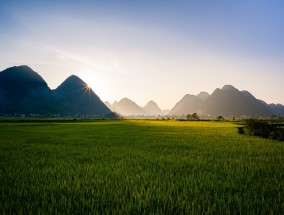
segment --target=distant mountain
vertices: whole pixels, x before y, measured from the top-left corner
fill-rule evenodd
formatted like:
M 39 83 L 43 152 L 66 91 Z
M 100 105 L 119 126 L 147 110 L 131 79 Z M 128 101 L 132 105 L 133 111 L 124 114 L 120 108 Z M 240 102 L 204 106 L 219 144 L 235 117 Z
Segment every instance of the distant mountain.
M 62 103 L 64 107 L 67 114 L 84 114 L 102 116 L 111 112 L 110 110 L 100 99 L 87 84 L 78 77 L 74 75 L 72 75 L 65 80 L 59 87 L 54 90 L 55 95 Z
M 196 96 L 192 95 L 188 95 L 184 96 L 182 100 L 180 100 L 170 112 L 169 115 L 180 115 L 192 113 L 196 112 L 201 115 L 209 116 L 214 117 L 221 115 L 225 117 L 234 117 L 232 116 L 240 117 L 244 116 L 251 117 L 269 117 L 275 112 L 266 103 L 255 98 L 252 94 L 247 91 L 240 91 L 234 87 L 230 85 L 226 85 L 221 89 L 217 88 L 210 96 L 207 92 L 202 92 Z
M 208 99 L 207 98 L 211 95 L 209 93 L 202 91 L 204 92 L 200 92 L 197 96 L 198 97 L 202 100 L 204 101 Z
M 29 66 L 15 66 L 17 67 L 12 67 L 0 72 L 0 113 L 3 114 L 44 114 L 60 114 L 64 115 L 69 114 L 84 114 L 102 116 L 111 112 L 91 89 L 86 87 L 86 83 L 76 76 L 71 76 L 64 81 L 57 89 L 52 91 L 47 85 L 43 78 L 34 71 Z
M 245 90 L 240 92 L 244 95 L 258 107 L 257 112 L 260 111 L 268 112 L 266 113 L 271 115 L 269 115 L 270 117 L 273 113 L 273 109 L 264 101 L 256 98 L 249 92 Z
M 276 116 L 279 116 L 284 117 L 284 105 L 280 104 L 269 104 L 269 106 L 273 111 Z
M 170 110 L 169 115 L 185 115 L 187 114 L 197 112 L 195 113 L 201 114 L 204 103 L 204 101 L 200 98 L 196 96 L 188 94 L 187 94 Z
M 221 89 L 216 89 L 208 98 L 205 102 L 205 107 L 204 112 L 211 116 L 216 116 L 221 115 L 225 117 L 232 117 L 234 116 L 239 117 L 243 116 L 254 117 L 268 117 L 272 114 L 270 110 L 247 91 L 240 91 L 234 87 L 230 85 L 226 85 Z
M 161 115 L 168 115 L 170 111 L 169 109 L 165 109 L 164 111 L 163 109 Z
M 145 105 L 143 109 L 144 109 L 145 113 L 148 115 L 158 115 L 162 114 L 162 111 L 157 104 L 157 103 L 151 100 L 152 101 L 150 101 Z
M 234 87 L 230 85 L 226 85 L 221 89 L 216 89 L 212 94 L 205 102 L 205 108 L 204 112 L 209 115 L 214 116 L 221 115 L 227 117 L 231 117 L 235 116 L 239 117 L 243 116 L 252 117 L 262 116 L 263 117 L 268 117 L 272 114 L 270 110 L 247 91 L 240 91 Z
M 50 89 L 42 77 L 28 66 L 15 66 L 0 72 L 0 115 L 7 114 L 37 114 L 48 115 L 52 114 L 59 115 L 89 115 L 101 117 L 106 116 L 111 117 L 116 115 L 112 111 L 122 115 L 128 116 L 167 115 L 184 115 L 194 113 L 205 116 L 215 117 L 221 115 L 225 117 L 270 117 L 274 114 L 277 116 L 284 116 L 284 106 L 280 104 L 269 104 L 256 98 L 249 91 L 241 91 L 230 85 L 226 85 L 221 89 L 217 88 L 211 95 L 206 92 L 200 92 L 197 96 L 188 94 L 183 97 L 170 111 L 166 110 L 162 111 L 154 101 L 148 102 L 144 107 L 140 107 L 134 102 L 126 98 L 122 99 L 118 102 L 114 102 L 111 106 L 108 102 L 103 103 L 90 87 L 82 80 L 78 77 L 74 75 L 69 77 L 58 87 L 54 90 Z
M 113 110 L 117 113 L 125 116 L 129 116 L 133 115 L 137 116 L 140 115 L 144 115 L 146 114 L 145 111 L 134 102 L 126 98 L 124 98 L 119 101 L 120 102 L 115 102 L 112 104 Z
M 40 75 L 39 75 L 28 66 L 15 66 L 0 72 L 0 113 L 9 113 L 7 114 L 20 113 L 24 114 L 27 113 L 39 113 L 37 114 L 55 113 L 57 110 L 57 103 L 50 89 L 47 84 Z
M 112 105 L 107 101 L 105 101 L 104 104 L 112 111 L 114 111 Z

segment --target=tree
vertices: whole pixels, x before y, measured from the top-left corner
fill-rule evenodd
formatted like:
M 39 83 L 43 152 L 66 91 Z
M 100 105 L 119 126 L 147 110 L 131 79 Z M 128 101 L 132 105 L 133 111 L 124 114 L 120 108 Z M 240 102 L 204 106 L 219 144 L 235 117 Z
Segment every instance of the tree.
M 198 117 L 197 113 L 193 113 L 191 116 L 191 119 L 194 120 L 199 120 L 199 115 Z
M 200 119 L 200 117 L 196 114 L 198 113 L 195 113 L 191 114 L 187 114 L 186 116 L 187 120 L 189 120 L 196 121 Z
M 187 114 L 186 116 L 187 120 L 190 120 L 191 118 L 191 114 Z
M 220 116 L 217 117 L 217 120 L 224 120 L 224 117 L 220 115 Z

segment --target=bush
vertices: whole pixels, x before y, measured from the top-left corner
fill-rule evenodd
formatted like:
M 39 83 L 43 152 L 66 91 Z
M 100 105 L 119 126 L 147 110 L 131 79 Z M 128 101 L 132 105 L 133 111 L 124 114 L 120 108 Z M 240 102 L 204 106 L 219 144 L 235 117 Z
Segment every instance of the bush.
M 270 138 L 274 140 L 283 141 L 284 141 L 284 130 L 279 128 L 276 130 L 271 132 L 270 134 Z
M 245 132 L 244 127 L 238 127 L 238 133 L 241 134 L 245 134 Z
M 223 116 L 219 115 L 221 116 L 216 117 L 217 120 L 225 120 Z
M 197 121 L 201 118 L 196 114 L 198 113 L 195 113 L 191 114 L 187 114 L 186 116 L 187 120 Z
M 248 119 L 245 124 L 244 129 L 239 129 L 239 133 L 247 133 L 248 135 L 257 136 L 264 138 L 271 139 L 275 140 L 282 141 L 284 140 L 284 130 L 274 125 L 270 124 L 266 121 L 261 120 L 257 119 Z

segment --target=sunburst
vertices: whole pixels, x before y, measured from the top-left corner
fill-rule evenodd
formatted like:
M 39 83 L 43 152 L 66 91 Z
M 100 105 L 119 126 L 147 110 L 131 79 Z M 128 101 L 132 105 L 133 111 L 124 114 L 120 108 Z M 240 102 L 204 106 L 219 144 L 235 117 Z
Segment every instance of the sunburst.
M 91 91 L 91 87 L 87 84 L 85 84 L 84 83 L 83 88 L 85 91 L 86 94 L 88 92 L 89 95 Z
M 91 87 L 87 84 L 83 84 L 82 88 L 80 89 L 83 90 L 84 90 L 84 92 L 82 96 L 85 96 L 87 93 L 90 97 L 91 91 Z
M 82 96 L 81 97 L 85 96 L 87 92 L 89 98 L 89 102 L 91 102 L 91 90 L 92 90 L 90 86 L 88 84 L 84 84 L 82 90 L 83 88 L 84 92 Z

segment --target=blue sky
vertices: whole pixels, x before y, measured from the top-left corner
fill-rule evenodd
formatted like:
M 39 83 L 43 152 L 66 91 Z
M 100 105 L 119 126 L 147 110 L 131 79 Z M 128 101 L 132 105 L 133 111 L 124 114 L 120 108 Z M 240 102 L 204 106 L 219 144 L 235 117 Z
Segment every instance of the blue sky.
M 22 1 L 18 0 L 2 0 L 0 4 L 0 70 L 16 65 L 29 65 L 43 77 L 52 89 L 56 88 L 63 80 L 72 74 L 77 75 L 90 85 L 102 100 L 111 102 L 126 97 L 133 100 L 143 107 L 149 100 L 155 100 L 163 109 L 172 107 L 186 94 L 197 94 L 201 91 L 212 93 L 215 88 L 230 84 L 241 90 L 248 90 L 258 98 L 270 102 L 284 104 L 284 22 L 284 1 L 263 0 L 255 1 L 227 1 L 223 0 L 209 1 L 157 0 L 147 1 L 119 1 L 115 0 L 93 1 L 89 0 L 75 1 L 51 0 L 47 1 L 39 0 Z

